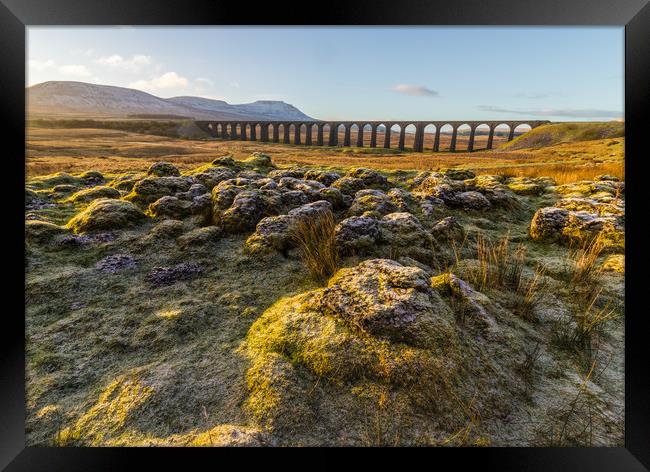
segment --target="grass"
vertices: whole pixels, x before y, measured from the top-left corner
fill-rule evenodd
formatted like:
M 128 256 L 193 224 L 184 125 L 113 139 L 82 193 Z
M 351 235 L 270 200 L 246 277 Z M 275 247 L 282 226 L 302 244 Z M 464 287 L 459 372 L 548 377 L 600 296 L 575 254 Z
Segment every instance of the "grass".
M 619 317 L 619 313 L 615 310 L 610 308 L 608 303 L 601 307 L 600 300 L 602 289 L 594 295 L 584 308 L 579 307 L 571 311 L 569 316 L 563 317 L 557 321 L 553 332 L 554 340 L 560 347 L 573 352 L 586 355 L 589 360 L 595 358 L 595 347 L 600 339 L 605 333 L 605 329 L 608 324 Z
M 612 121 L 611 122 L 593 123 L 552 123 L 538 127 L 525 134 L 518 137 L 502 146 L 506 150 L 514 150 L 527 148 L 544 147 L 567 142 L 586 141 L 609 138 L 622 138 L 624 135 L 624 122 Z
M 405 172 L 413 175 L 419 171 L 434 171 L 442 168 L 459 167 L 472 169 L 481 173 L 533 176 L 550 176 L 562 183 L 574 178 L 579 180 L 606 173 L 624 177 L 623 155 L 624 138 L 567 143 L 544 148 L 507 151 L 497 148 L 491 151 L 481 150 L 470 153 L 461 151 L 454 153 L 445 152 L 433 153 L 429 148 L 422 153 L 380 148 L 357 148 L 298 146 L 276 143 L 191 139 L 139 133 L 129 130 L 88 128 L 61 128 L 28 126 L 27 131 L 27 151 L 26 172 L 30 177 L 58 172 L 80 172 L 91 169 L 110 174 L 146 170 L 152 163 L 163 160 L 174 164 L 182 170 L 189 170 L 220 156 L 231 155 L 236 159 L 244 159 L 256 150 L 270 155 L 276 164 L 324 167 L 343 172 L 350 167 L 365 167 L 391 172 Z
M 291 237 L 300 251 L 302 260 L 312 277 L 319 283 L 324 284 L 337 271 L 339 258 L 335 238 L 335 231 L 336 223 L 332 211 L 323 211 L 318 213 L 313 217 L 298 220 L 292 228 Z
M 585 241 L 576 249 L 570 249 L 567 256 L 567 260 L 572 284 L 582 285 L 583 286 L 594 283 L 596 278 L 600 273 L 601 269 L 597 262 L 603 250 L 604 246 L 601 236 Z

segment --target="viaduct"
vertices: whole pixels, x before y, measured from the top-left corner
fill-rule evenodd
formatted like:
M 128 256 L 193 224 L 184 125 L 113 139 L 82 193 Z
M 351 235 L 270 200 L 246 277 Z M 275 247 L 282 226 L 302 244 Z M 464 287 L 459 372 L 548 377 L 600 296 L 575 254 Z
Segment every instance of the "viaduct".
M 369 147 L 391 148 L 391 133 L 399 133 L 398 149 L 405 150 L 406 128 L 412 125 L 415 129 L 413 152 L 423 152 L 425 128 L 431 124 L 436 128 L 432 151 L 439 152 L 441 129 L 446 126 L 452 129 L 449 151 L 455 152 L 459 126 L 469 126 L 470 130 L 467 151 L 473 152 L 476 129 L 481 125 L 489 127 L 487 149 L 492 149 L 495 130 L 500 124 L 509 128 L 508 141 L 513 139 L 516 126 L 527 125 L 534 128 L 551 121 L 384 121 L 269 121 L 248 120 L 244 121 L 196 121 L 197 126 L 215 138 L 255 141 L 323 146 L 339 146 L 339 133 L 343 133 L 342 146 L 347 147 L 353 146 L 364 147 L 364 133 L 370 133 Z M 357 131 L 356 142 L 351 143 L 351 129 L 356 126 Z M 378 131 L 383 133 L 383 143 L 377 143 Z M 316 143 L 313 142 L 313 130 L 315 126 L 317 132 Z M 301 143 L 301 135 L 304 130 L 305 142 Z M 397 125 L 400 131 L 392 130 Z M 256 136 L 258 127 L 260 136 Z M 293 142 L 289 139 L 293 133 Z M 282 127 L 282 136 L 279 135 Z

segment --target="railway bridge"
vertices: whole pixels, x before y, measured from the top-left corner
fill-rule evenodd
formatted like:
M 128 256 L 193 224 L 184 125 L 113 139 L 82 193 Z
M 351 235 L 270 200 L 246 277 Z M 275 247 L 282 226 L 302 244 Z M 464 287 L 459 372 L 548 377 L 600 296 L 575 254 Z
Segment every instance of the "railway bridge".
M 364 147 L 365 142 L 369 148 L 391 148 L 391 134 L 398 134 L 397 148 L 404 151 L 408 127 L 415 130 L 413 140 L 412 150 L 416 152 L 424 152 L 425 133 L 427 129 L 433 129 L 433 144 L 431 149 L 434 153 L 440 151 L 441 134 L 450 134 L 442 131 L 442 127 L 452 131 L 448 151 L 456 152 L 459 128 L 469 129 L 469 136 L 466 151 L 470 152 L 474 150 L 477 128 L 482 127 L 483 133 L 487 133 L 487 149 L 493 149 L 494 138 L 497 127 L 507 131 L 507 142 L 514 138 L 516 128 L 521 125 L 526 125 L 532 129 L 550 121 L 527 120 L 517 121 L 345 121 L 269 121 L 253 120 L 229 121 L 195 121 L 200 128 L 215 138 L 249 141 L 271 142 L 300 145 L 359 147 Z M 356 130 L 356 138 L 352 139 L 352 130 Z M 369 135 L 369 142 L 364 138 Z

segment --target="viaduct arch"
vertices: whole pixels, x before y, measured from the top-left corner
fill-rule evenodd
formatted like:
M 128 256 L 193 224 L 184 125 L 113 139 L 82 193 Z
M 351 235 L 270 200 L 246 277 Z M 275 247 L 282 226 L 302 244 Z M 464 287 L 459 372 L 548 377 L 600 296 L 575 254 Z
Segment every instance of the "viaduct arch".
M 508 126 L 507 142 L 514 138 L 515 129 L 521 125 L 527 125 L 532 129 L 551 122 L 547 120 L 449 121 L 267 121 L 253 120 L 251 121 L 196 121 L 197 126 L 215 138 L 249 141 L 271 142 L 300 145 L 359 147 L 365 147 L 365 137 L 369 135 L 368 147 L 374 148 L 378 147 L 391 148 L 391 135 L 398 132 L 397 149 L 401 150 L 405 149 L 407 127 L 415 128 L 413 147 L 414 152 L 424 152 L 425 128 L 433 126 L 435 130 L 432 151 L 439 152 L 440 148 L 441 128 L 450 126 L 452 130 L 449 147 L 449 152 L 465 151 L 470 152 L 474 151 L 477 127 L 489 128 L 486 149 L 492 149 L 497 126 Z M 458 131 L 460 126 L 469 127 L 469 134 L 466 149 L 457 149 Z M 356 127 L 356 139 L 351 140 L 351 128 Z M 315 126 L 316 134 L 315 143 L 311 136 Z M 383 133 L 383 140 L 379 140 L 378 132 Z M 342 143 L 339 136 L 341 128 L 343 132 Z M 305 133 L 304 143 L 301 136 L 303 129 Z M 259 137 L 256 131 L 259 126 Z M 393 126 L 400 130 L 392 130 Z

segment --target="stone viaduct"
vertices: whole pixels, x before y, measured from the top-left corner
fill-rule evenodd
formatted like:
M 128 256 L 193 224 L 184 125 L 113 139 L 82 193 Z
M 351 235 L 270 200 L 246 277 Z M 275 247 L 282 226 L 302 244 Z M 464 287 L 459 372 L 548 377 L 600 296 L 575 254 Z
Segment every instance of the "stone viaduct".
M 455 152 L 459 127 L 465 125 L 470 127 L 469 142 L 466 150 L 470 152 L 474 150 L 476 128 L 483 125 L 489 128 L 487 149 L 492 149 L 495 130 L 500 125 L 509 127 L 507 141 L 513 140 L 516 126 L 529 125 L 531 129 L 551 121 L 533 121 L 529 120 L 519 121 L 271 121 L 248 120 L 244 121 L 196 121 L 197 125 L 213 137 L 225 139 L 242 140 L 323 146 L 339 146 L 339 133 L 343 133 L 342 146 L 347 147 L 353 146 L 364 147 L 364 133 L 370 133 L 369 147 L 374 148 L 378 147 L 391 148 L 391 133 L 400 133 L 397 148 L 401 150 L 405 149 L 406 128 L 412 125 L 415 129 L 413 152 L 424 152 L 425 128 L 432 124 L 435 128 L 434 142 L 432 150 L 438 153 L 440 146 L 441 127 L 451 127 L 451 139 L 449 151 Z M 351 143 L 351 129 L 356 126 L 357 131 L 356 142 Z M 383 134 L 383 143 L 377 143 L 378 131 Z M 317 132 L 316 143 L 313 142 L 313 130 L 315 126 Z M 305 142 L 301 143 L 301 133 L 305 132 Z M 257 132 L 258 125 L 261 133 L 258 139 Z M 400 131 L 392 130 L 397 125 Z M 293 133 L 293 142 L 289 139 Z M 282 127 L 282 136 L 279 135 Z M 327 126 L 327 137 L 325 132 Z

